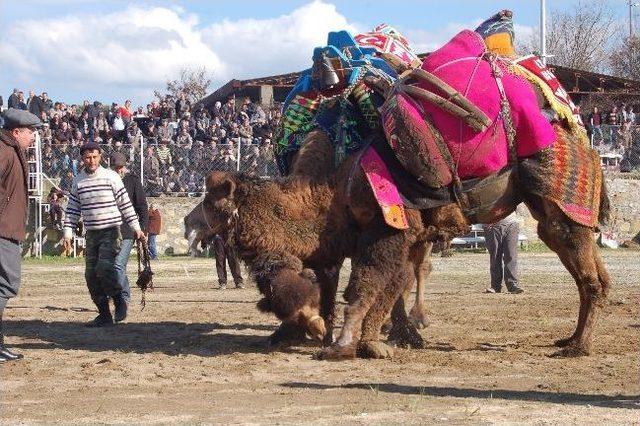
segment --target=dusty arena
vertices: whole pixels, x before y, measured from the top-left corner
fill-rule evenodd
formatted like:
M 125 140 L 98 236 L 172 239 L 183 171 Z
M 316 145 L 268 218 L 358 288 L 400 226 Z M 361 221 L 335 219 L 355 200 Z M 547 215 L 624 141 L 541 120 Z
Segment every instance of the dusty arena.
M 637 252 L 604 251 L 605 259 L 614 279 L 614 288 L 596 331 L 593 356 L 573 359 L 550 358 L 552 340 L 569 334 L 574 329 L 579 297 L 570 277 L 552 252 L 524 253 L 521 257 L 522 283 L 527 292 L 521 295 L 481 293 L 488 278 L 486 254 L 458 254 L 449 259 L 436 258 L 427 294 L 432 324 L 422 332 L 429 342 L 425 350 L 398 349 L 392 360 L 318 361 L 312 358 L 319 348 L 313 344 L 270 353 L 265 342 L 277 324 L 272 316 L 261 314 L 255 308 L 258 292 L 251 284 L 244 290 L 217 291 L 212 259 L 167 258 L 156 263 L 156 291 L 150 294 L 144 312 L 134 305 L 126 323 L 107 329 L 87 329 L 81 325 L 95 315 L 83 281 L 82 260 L 31 260 L 25 261 L 23 291 L 6 312 L 8 342 L 27 356 L 23 361 L 2 365 L 0 421 L 4 424 L 40 423 L 100 423 L 351 424 L 498 423 L 533 422 L 537 424 L 634 423 L 639 418 L 638 353 L 640 321 L 638 317 L 638 286 L 640 275 Z M 347 272 L 342 271 L 341 288 L 346 284 Z

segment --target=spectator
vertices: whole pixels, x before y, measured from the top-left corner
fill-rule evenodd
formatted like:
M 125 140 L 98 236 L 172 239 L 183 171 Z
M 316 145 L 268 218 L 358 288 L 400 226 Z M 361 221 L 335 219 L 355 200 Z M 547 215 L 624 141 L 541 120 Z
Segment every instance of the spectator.
M 7 101 L 7 108 L 18 108 L 19 98 L 18 94 L 19 90 L 16 88 L 14 88 L 12 93 L 9 97 Z
M 601 127 L 602 122 L 602 118 L 600 114 L 597 106 L 594 106 L 592 112 L 589 117 L 589 123 L 590 129 L 595 140 L 602 141 L 604 138 Z
M 169 146 L 169 140 L 163 139 L 158 147 L 157 152 L 157 156 L 159 161 L 160 169 L 162 174 L 166 173 L 168 167 L 172 165 L 172 155 L 171 150 Z
M 148 227 L 148 208 L 145 194 L 139 177 L 132 173 L 127 169 L 127 158 L 120 154 L 115 154 L 111 157 L 110 166 L 121 178 L 129 198 L 138 217 L 140 226 L 143 232 L 147 233 Z M 129 281 L 126 272 L 129 257 L 134 244 L 134 230 L 128 224 L 123 223 L 120 228 L 122 239 L 118 253 L 116 256 L 115 265 L 119 283 L 122 288 L 122 297 L 128 305 L 131 299 L 131 293 Z
M 169 125 L 169 121 L 168 118 L 162 118 L 161 123 L 158 129 L 158 138 L 161 140 L 167 140 L 169 141 L 173 139 L 173 132 L 174 134 L 173 128 Z
M 150 203 L 149 207 L 148 216 L 149 220 L 148 233 L 148 239 L 149 253 L 151 260 L 158 260 L 156 241 L 156 237 L 161 233 L 162 229 L 162 217 L 159 211 L 154 203 Z
M 17 102 L 15 108 L 17 109 L 26 110 L 28 109 L 27 106 L 25 102 L 24 95 L 22 91 L 19 91 L 18 94 Z
M 123 141 L 125 137 L 125 122 L 122 116 L 122 112 L 119 108 L 115 113 L 115 116 L 113 120 L 112 129 L 114 139 Z
M 186 192 L 191 193 L 197 193 L 202 192 L 202 179 L 194 169 L 190 168 L 189 170 L 183 170 L 182 179 L 182 184 L 183 188 L 186 188 Z
M 49 210 L 50 220 L 51 224 L 54 229 L 62 231 L 63 227 L 63 221 L 62 196 L 64 195 L 55 188 L 52 188 L 47 199 L 49 206 Z
M 168 172 L 165 178 L 165 190 L 167 193 L 178 192 L 185 192 L 187 187 L 184 187 L 182 183 L 173 166 L 168 167 Z
M 209 240 L 203 239 L 202 243 L 203 248 L 207 245 L 213 245 L 215 256 L 216 268 L 220 290 L 225 290 L 227 287 L 227 275 L 226 266 L 228 262 L 234 281 L 236 289 L 244 288 L 240 264 L 233 247 L 226 242 L 220 235 L 216 234 Z
M 128 124 L 132 118 L 133 112 L 131 105 L 131 101 L 130 100 L 126 100 L 124 106 L 119 107 L 118 112 L 120 112 L 120 116 L 125 124 Z
M 160 164 L 152 146 L 148 146 L 143 165 L 144 169 L 145 185 L 147 191 L 147 195 L 152 196 L 159 196 L 162 191 L 162 187 L 160 175 Z
M 490 260 L 490 264 L 491 286 L 486 289 L 486 293 L 500 293 L 502 290 L 502 285 L 503 279 L 509 293 L 518 294 L 523 292 L 522 288 L 518 285 L 518 271 L 517 267 L 518 247 L 519 225 L 514 211 L 512 214 L 501 220 L 492 224 L 486 224 L 483 226 L 486 246 L 489 252 Z

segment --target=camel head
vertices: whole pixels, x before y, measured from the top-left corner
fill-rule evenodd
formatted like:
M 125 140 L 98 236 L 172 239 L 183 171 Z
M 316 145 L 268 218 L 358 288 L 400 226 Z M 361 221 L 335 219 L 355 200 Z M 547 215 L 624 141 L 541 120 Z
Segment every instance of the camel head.
M 189 254 L 193 256 L 198 254 L 198 246 L 201 242 L 210 240 L 215 235 L 211 230 L 207 222 L 205 215 L 205 208 L 202 201 L 193 208 L 193 210 L 186 215 L 183 220 L 184 224 L 184 237 L 188 242 Z
M 211 233 L 224 235 L 232 225 L 234 219 L 238 213 L 234 197 L 237 184 L 236 176 L 230 173 L 214 171 L 207 176 L 206 183 L 206 194 L 202 204 L 203 218 Z

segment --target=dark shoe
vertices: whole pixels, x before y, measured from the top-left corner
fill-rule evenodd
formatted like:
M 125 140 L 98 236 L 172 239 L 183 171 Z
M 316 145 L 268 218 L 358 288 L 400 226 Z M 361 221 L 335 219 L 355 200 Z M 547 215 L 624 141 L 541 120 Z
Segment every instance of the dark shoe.
M 113 298 L 115 310 L 114 311 L 114 318 L 115 322 L 120 322 L 127 318 L 127 314 L 128 304 L 122 295 L 118 295 Z
M 110 311 L 108 299 L 105 300 L 96 304 L 99 314 L 96 318 L 90 322 L 85 325 L 92 328 L 109 326 L 113 325 L 113 319 Z
M 13 361 L 18 360 L 24 358 L 23 354 L 18 354 L 11 351 L 5 346 L 4 345 L 0 345 L 0 362 Z
M 220 283 L 218 288 L 219 290 L 223 290 L 227 289 L 227 287 L 226 283 Z
M 244 285 L 243 282 L 239 282 L 235 284 L 235 288 L 238 289 L 244 289 Z
M 91 321 L 86 324 L 87 327 L 92 328 L 111 326 L 114 324 L 111 314 L 107 315 L 100 314 L 95 319 Z
M 514 294 L 520 294 L 524 292 L 525 291 L 521 288 L 517 286 L 515 286 L 509 289 L 509 293 Z

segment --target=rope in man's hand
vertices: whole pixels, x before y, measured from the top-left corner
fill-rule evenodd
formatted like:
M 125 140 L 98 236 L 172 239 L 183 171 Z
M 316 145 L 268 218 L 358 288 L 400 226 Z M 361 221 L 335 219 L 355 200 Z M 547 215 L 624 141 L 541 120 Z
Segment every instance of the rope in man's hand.
M 153 273 L 151 269 L 150 257 L 149 253 L 148 244 L 146 239 L 137 239 L 137 248 L 138 270 L 138 277 L 136 284 L 142 291 L 141 305 L 143 311 L 146 305 L 146 290 L 153 290 Z

